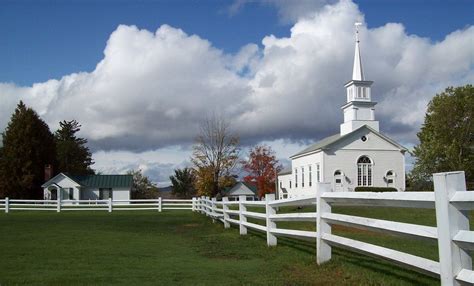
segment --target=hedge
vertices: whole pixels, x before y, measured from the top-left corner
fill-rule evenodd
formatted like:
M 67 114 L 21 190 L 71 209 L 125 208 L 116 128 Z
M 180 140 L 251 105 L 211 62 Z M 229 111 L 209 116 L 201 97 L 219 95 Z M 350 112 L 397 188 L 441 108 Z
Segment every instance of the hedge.
M 356 187 L 355 190 L 355 192 L 395 192 L 399 191 L 395 188 L 391 187 Z

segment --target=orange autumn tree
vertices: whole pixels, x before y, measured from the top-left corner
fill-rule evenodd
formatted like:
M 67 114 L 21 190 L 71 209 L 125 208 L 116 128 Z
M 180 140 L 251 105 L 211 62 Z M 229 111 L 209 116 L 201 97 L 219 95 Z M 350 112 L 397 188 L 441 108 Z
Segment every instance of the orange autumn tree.
M 281 171 L 282 167 L 276 158 L 275 153 L 270 146 L 264 145 L 257 145 L 249 150 L 248 160 L 242 162 L 242 168 L 248 175 L 244 177 L 244 181 L 256 185 L 258 190 L 258 195 L 260 198 L 264 196 L 268 193 L 275 193 L 275 186 L 276 174 Z

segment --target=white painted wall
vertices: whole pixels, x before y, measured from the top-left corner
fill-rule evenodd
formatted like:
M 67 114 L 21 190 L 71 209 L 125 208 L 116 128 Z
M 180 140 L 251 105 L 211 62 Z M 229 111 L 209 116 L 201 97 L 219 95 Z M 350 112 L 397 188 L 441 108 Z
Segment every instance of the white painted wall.
M 394 187 L 401 191 L 405 191 L 405 159 L 404 155 L 398 148 L 367 129 L 363 129 L 353 133 L 345 139 L 331 146 L 331 150 L 325 150 L 324 155 L 325 166 L 324 175 L 324 181 L 331 183 L 334 190 L 334 172 L 339 169 L 343 172 L 345 179 L 343 182 L 343 191 L 353 191 L 357 184 L 357 161 L 359 157 L 365 155 L 369 157 L 373 162 L 372 169 L 373 174 L 372 176 L 373 182 L 372 186 L 377 187 L 387 187 L 388 185 L 384 178 L 388 170 L 393 170 L 395 175 L 393 188 Z M 361 140 L 362 135 L 366 137 L 366 141 Z
M 80 186 L 75 182 L 66 176 L 62 174 L 60 174 L 53 178 L 52 183 L 53 183 L 61 187 L 61 189 L 58 193 L 61 195 L 61 199 L 64 200 L 69 199 L 69 188 L 73 188 L 73 199 L 79 199 L 79 190 Z M 44 188 L 44 198 L 47 199 L 51 198 L 51 191 L 55 189 L 54 185 Z
M 372 187 L 387 187 L 389 183 L 384 179 L 389 169 L 395 173 L 393 186 L 400 191 L 405 191 L 405 157 L 398 147 L 382 138 L 368 129 L 362 128 L 344 138 L 344 139 L 332 145 L 330 149 L 292 159 L 292 174 L 279 176 L 279 180 L 283 182 L 289 193 L 289 198 L 295 198 L 310 195 L 316 193 L 315 183 L 317 183 L 316 172 L 317 174 L 316 164 L 320 163 L 321 182 L 331 183 L 332 188 L 335 189 L 334 171 L 341 170 L 343 174 L 340 191 L 353 191 L 357 185 L 357 161 L 360 156 L 366 155 L 373 161 L 372 170 Z M 310 164 L 312 168 L 312 185 L 309 184 L 309 168 Z M 302 166 L 305 170 L 304 180 L 304 186 L 302 186 Z M 297 178 L 299 184 L 295 184 L 295 168 L 298 172 Z M 289 181 L 292 180 L 292 187 L 289 189 Z M 361 140 L 362 135 L 366 137 L 366 141 Z M 279 199 L 282 199 L 281 193 Z
M 292 175 L 293 174 L 286 174 L 282 175 L 279 175 L 278 178 L 278 190 L 279 199 L 283 199 L 283 192 L 282 188 L 285 188 L 287 192 L 290 192 L 290 183 Z M 288 194 L 289 196 L 289 193 Z

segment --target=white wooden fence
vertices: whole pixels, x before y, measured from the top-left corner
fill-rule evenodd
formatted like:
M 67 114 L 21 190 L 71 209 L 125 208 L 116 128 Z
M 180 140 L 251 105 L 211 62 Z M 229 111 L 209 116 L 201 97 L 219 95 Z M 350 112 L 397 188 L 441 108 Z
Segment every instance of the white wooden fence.
M 464 172 L 434 173 L 434 182 L 435 192 L 386 192 L 382 193 L 364 192 L 331 192 L 330 185 L 323 183 L 318 185 L 317 195 L 303 198 L 276 200 L 273 194 L 267 194 L 264 201 L 246 201 L 244 195 L 237 201 L 227 201 L 225 197 L 220 202 L 214 198 L 202 197 L 193 200 L 193 210 L 205 214 L 213 219 L 223 222 L 225 228 L 229 228 L 231 224 L 237 225 L 241 235 L 246 235 L 248 228 L 267 233 L 267 246 L 276 246 L 278 236 L 283 236 L 316 241 L 316 257 L 318 265 L 331 259 L 332 246 L 342 248 L 368 255 L 386 259 L 394 263 L 441 279 L 441 285 L 474 284 L 474 274 L 471 257 L 469 251 L 474 250 L 474 231 L 469 231 L 469 219 L 467 211 L 474 210 L 474 192 L 466 192 Z M 331 225 L 342 225 L 362 229 L 438 242 L 439 262 L 387 248 L 336 235 L 331 233 Z M 437 227 L 412 224 L 332 213 L 331 208 L 335 206 L 345 206 L 420 208 L 436 209 Z M 310 221 L 316 224 L 316 231 L 307 231 L 277 228 L 276 221 Z M 278 214 L 276 208 L 286 206 L 306 206 L 316 205 L 316 212 Z M 262 207 L 262 212 L 253 212 L 246 209 L 250 207 Z M 247 218 L 257 219 L 266 222 L 261 224 L 249 222 Z M 239 209 L 231 209 L 233 205 Z
M 109 211 L 107 212 L 120 211 L 149 210 L 156 210 L 160 212 L 163 210 L 192 210 L 193 204 L 193 200 L 189 199 L 164 199 L 160 198 L 156 199 L 141 199 L 119 200 L 114 200 L 110 199 L 106 200 L 34 200 L 12 199 L 6 198 L 0 201 L 0 210 L 4 210 L 5 214 L 14 211 L 53 211 L 57 212 L 68 211 Z

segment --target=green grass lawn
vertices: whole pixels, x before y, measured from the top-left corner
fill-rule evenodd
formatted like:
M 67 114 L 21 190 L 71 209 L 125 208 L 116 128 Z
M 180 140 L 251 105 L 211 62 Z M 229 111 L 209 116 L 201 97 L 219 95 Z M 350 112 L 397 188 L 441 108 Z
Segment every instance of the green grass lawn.
M 315 264 L 315 243 L 282 238 L 278 240 L 278 247 L 268 248 L 264 234 L 250 231 L 248 236 L 240 236 L 236 228 L 224 230 L 221 223 L 213 223 L 207 216 L 186 211 L 169 211 L 161 213 L 150 211 L 133 212 L 71 212 L 67 213 L 15 212 L 0 215 L 0 285 L 100 285 L 105 284 L 176 285 L 439 285 L 439 280 L 397 267 L 388 262 L 333 248 L 333 260 L 321 266 Z M 413 245 L 395 237 L 357 230 L 335 227 L 334 232 L 345 236 L 383 245 L 388 244 L 435 260 L 432 246 L 422 243 Z M 424 224 L 433 223 L 432 214 L 427 213 L 408 215 L 404 212 L 392 212 L 385 213 L 390 219 L 411 222 L 410 218 Z M 339 208 L 340 212 L 355 212 L 359 215 L 374 216 L 374 212 L 362 209 Z M 303 229 L 312 228 L 312 224 L 291 224 Z M 384 210 L 375 211 L 384 218 Z M 282 223 L 281 227 L 290 227 L 289 223 Z

